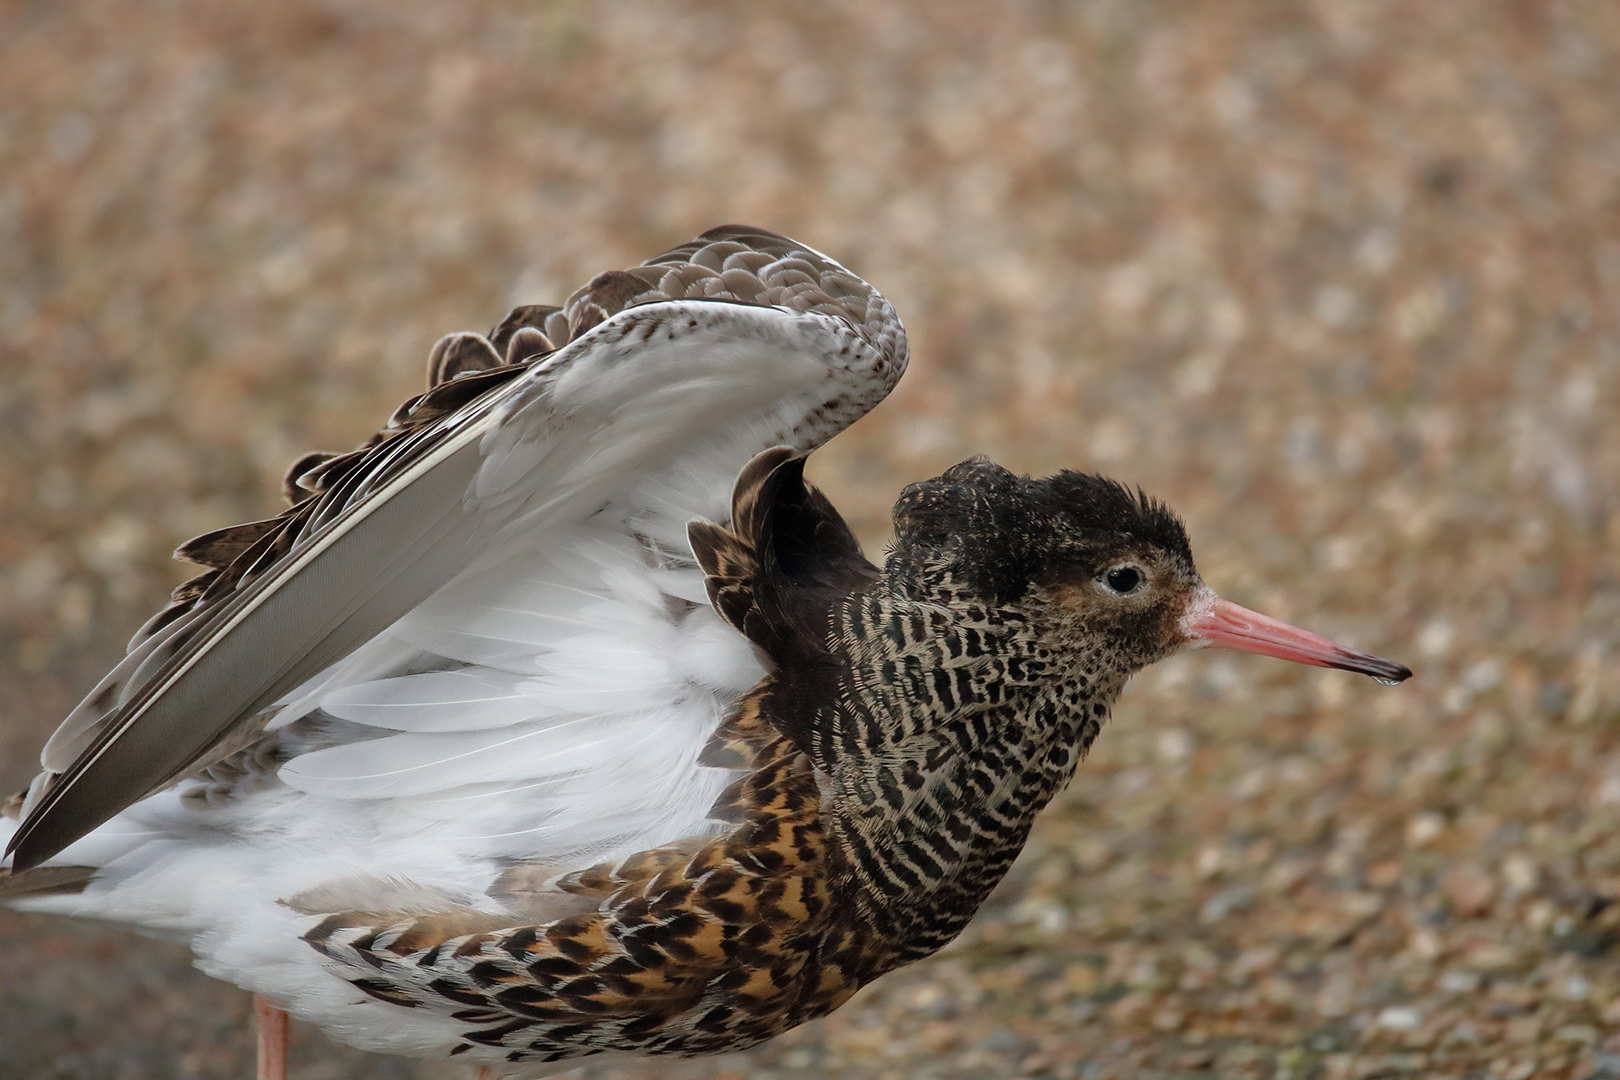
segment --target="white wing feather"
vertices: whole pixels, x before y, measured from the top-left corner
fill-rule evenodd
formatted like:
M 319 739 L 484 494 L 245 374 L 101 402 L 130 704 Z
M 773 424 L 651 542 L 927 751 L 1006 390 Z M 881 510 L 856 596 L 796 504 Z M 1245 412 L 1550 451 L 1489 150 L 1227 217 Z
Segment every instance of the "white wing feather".
M 879 334 L 832 313 L 677 300 L 633 307 L 601 324 L 508 384 L 494 405 L 436 452 L 476 454 L 469 481 L 453 500 L 413 511 L 442 519 L 411 558 L 429 570 L 454 560 L 443 585 L 384 630 L 280 693 L 268 741 L 280 756 L 259 779 L 212 800 L 208 774 L 135 804 L 49 861 L 103 868 L 83 894 L 29 899 L 24 906 L 123 921 L 192 939 L 205 969 L 292 1003 L 359 1045 L 419 1051 L 434 1040 L 320 971 L 317 956 L 295 940 L 309 920 L 283 903 L 290 896 L 361 875 L 405 883 L 493 911 L 502 908 L 490 885 L 514 860 L 554 865 L 561 871 L 718 830 L 707 814 L 734 774 L 698 764 L 698 754 L 728 710 L 764 673 L 752 648 L 713 614 L 684 536 L 690 518 L 726 519 L 731 481 L 750 456 L 774 444 L 811 450 L 881 399 L 905 367 L 904 335 L 879 297 L 887 321 Z M 106 719 L 89 713 L 46 748 L 46 767 L 59 771 L 90 744 Z M 328 623 L 387 599 L 387 575 L 354 596 L 331 596 Z M 378 499 L 407 499 L 427 467 L 419 464 L 379 485 Z M 148 663 L 166 647 L 161 633 L 125 663 Z M 399 559 L 377 536 L 376 559 Z

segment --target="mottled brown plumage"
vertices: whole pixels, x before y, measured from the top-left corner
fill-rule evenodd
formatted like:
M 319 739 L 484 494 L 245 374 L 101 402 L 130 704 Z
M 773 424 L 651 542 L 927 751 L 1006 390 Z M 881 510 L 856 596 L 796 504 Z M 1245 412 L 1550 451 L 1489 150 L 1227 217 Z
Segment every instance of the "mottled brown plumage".
M 835 1008 L 871 979 L 937 950 L 958 934 L 1018 855 L 1037 813 L 1072 776 L 1130 673 L 1189 644 L 1182 625 L 1201 588 L 1181 524 L 1162 505 L 1101 478 L 1070 473 L 1032 482 L 976 458 L 906 492 L 896 509 L 897 545 L 883 573 L 867 562 L 831 504 L 803 480 L 803 457 L 780 447 L 759 456 L 738 477 L 730 527 L 694 521 L 689 532 L 717 611 L 769 655 L 774 668 L 717 733 L 705 756 L 746 772 L 713 809 L 728 833 L 557 877 L 548 888 L 595 903 L 593 908 L 539 925 L 498 929 L 458 926 L 441 918 L 388 920 L 355 911 L 328 917 L 306 939 L 325 954 L 354 968 L 359 989 L 404 1007 L 448 1010 L 468 1025 L 463 1046 L 500 1046 L 512 1061 L 560 1061 L 609 1050 L 690 1055 L 745 1048 Z M 1112 596 L 1106 578 L 1122 564 L 1143 575 L 1142 584 Z
M 205 964 L 366 1046 L 516 1063 L 525 1075 L 600 1052 L 694 1055 L 745 1048 L 837 1007 L 873 978 L 940 949 L 960 932 L 1016 858 L 1038 813 L 1075 772 L 1132 672 L 1182 649 L 1212 644 L 1401 679 L 1408 671 L 1220 601 L 1198 578 L 1182 523 L 1161 504 L 1103 478 L 1070 472 L 1032 481 L 976 457 L 904 491 L 894 510 L 896 543 L 882 570 L 868 562 L 835 508 L 804 480 L 805 454 L 882 400 L 906 364 L 904 333 L 883 297 L 831 260 L 773 234 L 731 225 L 631 269 L 599 275 L 560 306 L 520 306 L 488 334 L 450 334 L 432 349 L 427 387 L 354 452 L 305 454 L 286 474 L 284 514 L 198 536 L 176 554 L 207 568 L 137 635 L 130 655 L 62 725 L 11 841 L 19 871 L 0 874 L 0 900 L 82 896 L 80 915 L 134 906 L 160 925 L 194 925 Z M 136 798 L 179 780 L 182 789 L 126 835 L 157 837 L 105 881 L 98 866 L 38 866 Z M 563 655 L 588 665 L 621 657 L 633 692 L 569 672 Z M 741 463 L 724 525 L 691 516 L 725 516 L 724 486 Z M 620 774 L 663 788 L 591 783 Z M 214 881 L 208 853 L 235 861 Z M 257 917 L 235 914 L 249 892 Z

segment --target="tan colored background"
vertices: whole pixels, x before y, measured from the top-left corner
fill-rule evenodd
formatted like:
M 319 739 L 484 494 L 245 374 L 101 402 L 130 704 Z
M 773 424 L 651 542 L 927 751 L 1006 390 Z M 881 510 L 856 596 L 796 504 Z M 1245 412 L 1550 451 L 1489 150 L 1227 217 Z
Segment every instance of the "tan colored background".
M 814 471 L 876 545 L 897 488 L 979 450 L 1020 471 L 1082 466 L 1143 484 L 1186 514 L 1206 578 L 1232 598 L 1412 663 L 1420 675 L 1401 689 L 1245 656 L 1184 657 L 1141 679 L 991 909 L 950 953 L 879 983 L 832 1019 L 723 1064 L 651 1066 L 635 1077 L 1527 1076 L 1620 1076 L 1620 987 L 1613 902 L 1620 893 L 1620 516 L 1620 7 L 1608 0 L 1084 2 L 387 2 L 7 2 L 0 21 L 0 782 L 20 787 L 44 736 L 180 575 L 165 553 L 190 534 L 270 512 L 282 466 L 304 449 L 349 447 L 418 386 L 428 346 L 445 330 L 488 327 L 516 302 L 557 301 L 596 271 L 628 265 L 726 220 L 787 232 L 840 258 L 894 300 L 912 332 L 913 370 L 889 403 L 818 457 Z M 78 924 L 0 914 L 0 1077 L 242 1077 L 251 1069 L 246 996 L 188 971 L 185 951 Z M 362 1056 L 299 1030 L 297 1077 L 450 1077 L 452 1069 Z

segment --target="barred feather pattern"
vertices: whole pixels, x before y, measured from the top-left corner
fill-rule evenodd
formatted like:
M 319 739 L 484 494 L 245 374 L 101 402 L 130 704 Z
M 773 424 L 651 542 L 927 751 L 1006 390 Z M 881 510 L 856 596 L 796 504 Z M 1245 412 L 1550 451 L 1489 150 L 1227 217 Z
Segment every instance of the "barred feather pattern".
M 451 1053 L 499 1046 L 511 1062 L 555 1062 L 606 1051 L 691 1055 L 742 1049 L 839 1006 L 861 985 L 866 940 L 856 921 L 834 904 L 816 781 L 807 758 L 758 714 L 756 695 L 717 735 L 729 751 L 746 755 L 752 770 L 723 797 L 718 812 L 741 820 L 720 838 L 641 853 L 628 861 L 569 874 L 555 882 L 560 891 L 596 901 L 594 910 L 541 925 L 449 937 L 433 930 L 432 919 L 408 919 L 381 926 L 356 911 L 327 917 L 304 937 L 320 953 L 351 969 L 350 982 L 373 997 L 405 1007 L 437 1009 L 470 1026 Z
M 957 936 L 1020 853 L 1036 815 L 1069 780 L 1102 728 L 1129 672 L 1103 652 L 1070 653 L 1053 624 L 1063 621 L 1061 604 L 1035 590 L 1014 609 L 985 602 L 940 569 L 919 599 L 901 589 L 851 597 L 835 617 L 836 647 L 851 658 L 839 681 L 837 703 L 815 735 L 813 755 L 826 771 L 826 799 L 840 810 L 829 819 L 832 844 L 844 861 L 873 933 L 890 944 L 885 970 L 932 954 Z
M 830 618 L 826 647 L 845 660 L 819 688 L 782 673 L 766 677 L 718 733 L 709 752 L 744 761 L 746 773 L 718 802 L 714 815 L 735 825 L 719 838 L 662 849 L 560 878 L 557 889 L 597 902 L 593 910 L 540 925 L 447 937 L 420 919 L 381 924 L 356 911 L 327 917 L 305 940 L 350 970 L 356 988 L 402 1007 L 437 1009 L 469 1025 L 456 1052 L 498 1046 L 512 1062 L 558 1062 L 610 1050 L 687 1056 L 743 1049 L 835 1009 L 870 980 L 940 949 L 959 933 L 1022 849 L 1035 815 L 1067 781 L 1098 732 L 1125 680 L 1110 655 L 1062 656 L 1062 604 L 1027 595 L 1017 609 L 986 604 L 939 569 L 918 600 L 916 582 L 892 583 L 849 596 Z M 746 540 L 731 536 L 726 565 L 751 556 Z M 782 733 L 802 730 L 807 703 L 812 706 L 814 736 L 797 740 Z

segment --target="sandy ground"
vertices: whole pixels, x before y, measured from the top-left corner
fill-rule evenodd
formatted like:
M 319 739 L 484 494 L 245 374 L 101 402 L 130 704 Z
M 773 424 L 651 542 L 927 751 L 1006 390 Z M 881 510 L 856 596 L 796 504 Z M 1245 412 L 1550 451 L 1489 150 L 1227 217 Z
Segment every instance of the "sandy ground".
M 1017 470 L 1100 469 L 1161 494 L 1186 515 L 1205 577 L 1229 597 L 1412 664 L 1420 675 L 1402 688 L 1230 654 L 1178 659 L 1143 677 L 991 906 L 956 947 L 870 988 L 838 1014 L 744 1057 L 584 1072 L 590 1079 L 673 1078 L 1620 1076 L 1620 567 L 1620 7 L 1607 0 L 1107 2 L 497 2 L 8 2 L 0 12 L 0 783 L 21 787 L 45 735 L 181 574 L 166 552 L 191 534 L 271 512 L 282 467 L 305 449 L 351 446 L 417 386 L 428 347 L 445 330 L 488 327 L 514 302 L 557 301 L 595 272 L 630 264 L 724 220 L 762 224 L 831 252 L 884 290 L 911 328 L 914 368 L 889 403 L 818 456 L 813 471 L 876 547 L 897 488 L 981 450 Z M 96 927 L 0 914 L 0 1078 L 241 1078 L 252 1068 L 247 996 L 192 972 L 183 949 Z M 298 1029 L 297 1078 L 460 1077 L 452 1067 L 368 1057 Z

